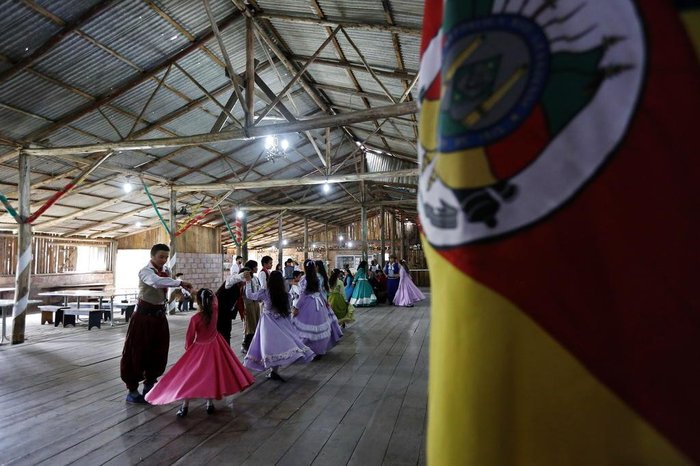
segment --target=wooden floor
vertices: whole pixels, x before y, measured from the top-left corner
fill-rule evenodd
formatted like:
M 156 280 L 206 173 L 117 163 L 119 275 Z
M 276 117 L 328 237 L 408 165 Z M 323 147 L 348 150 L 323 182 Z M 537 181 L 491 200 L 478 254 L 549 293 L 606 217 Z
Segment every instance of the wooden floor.
M 203 402 L 191 403 L 189 416 L 181 420 L 175 416 L 177 406 L 141 406 L 124 403 L 125 389 L 119 377 L 119 363 L 126 325 L 88 330 L 86 326 L 65 329 L 38 325 L 38 315 L 29 315 L 26 344 L 0 346 L 0 464 L 160 464 L 331 465 L 358 464 L 363 466 L 425 464 L 424 449 L 427 395 L 429 302 L 413 308 L 381 307 L 357 310 L 357 322 L 348 327 L 341 343 L 320 361 L 282 369 L 286 384 L 268 380 L 260 373 L 253 388 L 217 403 L 218 412 L 208 417 Z M 184 333 L 191 313 L 170 316 L 171 342 L 169 364 L 173 364 L 183 352 Z M 239 348 L 243 331 L 237 319 L 233 331 L 235 348 Z

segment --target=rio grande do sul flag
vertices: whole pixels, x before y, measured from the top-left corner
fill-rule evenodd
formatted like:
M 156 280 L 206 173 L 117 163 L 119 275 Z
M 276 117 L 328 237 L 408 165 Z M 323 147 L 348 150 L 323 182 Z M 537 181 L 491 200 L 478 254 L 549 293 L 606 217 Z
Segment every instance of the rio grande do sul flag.
M 431 275 L 433 305 L 430 356 L 428 459 L 430 464 L 502 465 L 511 464 L 545 465 L 700 464 L 700 196 L 695 188 L 700 182 L 700 73 L 695 53 L 673 2 L 616 0 L 596 2 L 529 0 L 426 0 L 421 55 L 420 176 L 419 209 Z

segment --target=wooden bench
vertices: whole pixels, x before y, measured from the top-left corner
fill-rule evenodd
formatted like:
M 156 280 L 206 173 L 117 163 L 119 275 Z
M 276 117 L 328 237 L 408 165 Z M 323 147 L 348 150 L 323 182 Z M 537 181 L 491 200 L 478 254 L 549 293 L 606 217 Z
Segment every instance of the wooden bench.
M 114 309 L 121 309 L 121 314 L 125 316 L 125 321 L 128 323 L 135 309 L 136 304 L 135 300 L 130 302 L 113 302 Z
M 62 306 L 52 305 L 40 305 L 38 307 L 41 312 L 41 326 L 45 323 L 52 324 L 54 323 L 54 313 L 55 313 L 62 309 Z

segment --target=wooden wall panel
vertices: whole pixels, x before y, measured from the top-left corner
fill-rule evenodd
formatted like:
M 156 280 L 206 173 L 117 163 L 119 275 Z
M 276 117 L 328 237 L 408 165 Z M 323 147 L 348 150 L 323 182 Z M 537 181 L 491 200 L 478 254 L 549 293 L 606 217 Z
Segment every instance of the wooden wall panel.
M 220 253 L 222 249 L 220 242 L 220 229 L 196 226 L 192 226 L 182 234 L 176 238 L 175 246 L 178 252 L 197 253 Z M 124 237 L 118 239 L 118 249 L 149 249 L 155 244 L 162 243 L 169 244 L 169 239 L 168 235 L 163 227 L 157 227 Z

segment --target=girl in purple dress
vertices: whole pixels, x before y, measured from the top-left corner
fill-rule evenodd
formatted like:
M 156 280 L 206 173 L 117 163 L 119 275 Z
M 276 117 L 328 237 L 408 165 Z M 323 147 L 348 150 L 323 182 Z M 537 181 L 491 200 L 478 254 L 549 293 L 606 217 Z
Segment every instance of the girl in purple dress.
M 331 327 L 328 315 L 328 304 L 321 292 L 321 284 L 317 274 L 314 261 L 309 259 L 304 262 L 305 275 L 300 284 L 300 296 L 296 305 L 292 310 L 293 317 L 292 322 L 303 341 L 309 347 L 319 356 L 325 354 L 331 345 Z
M 278 374 L 278 369 L 296 362 L 309 362 L 314 356 L 314 352 L 303 343 L 292 323 L 290 317 L 290 302 L 282 272 L 272 271 L 268 280 L 268 288 L 253 292 L 249 276 L 245 291 L 247 299 L 263 302 L 263 309 L 252 341 L 243 363 L 247 368 L 259 371 L 269 370 L 268 378 L 284 382 L 283 378 Z
M 418 301 L 425 299 L 425 295 L 416 287 L 411 278 L 408 267 L 405 260 L 401 260 L 399 274 L 400 279 L 397 291 L 393 301 L 394 305 L 398 306 L 411 307 Z

